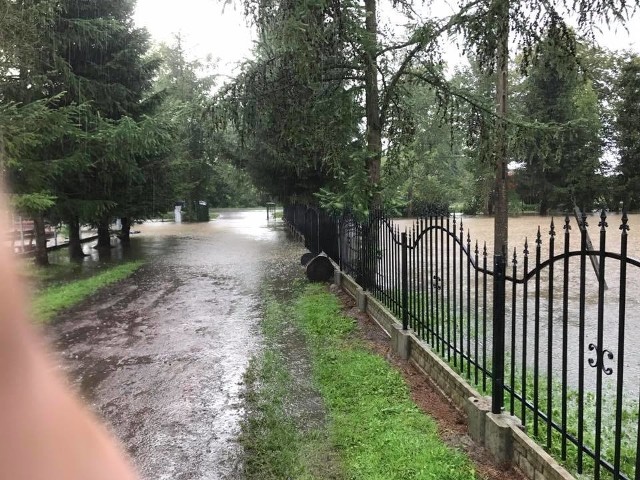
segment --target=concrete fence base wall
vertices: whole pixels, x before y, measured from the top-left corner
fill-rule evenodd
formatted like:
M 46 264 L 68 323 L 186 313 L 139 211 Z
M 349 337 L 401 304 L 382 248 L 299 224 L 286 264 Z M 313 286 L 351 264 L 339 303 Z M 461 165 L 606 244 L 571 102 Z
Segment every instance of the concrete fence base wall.
M 508 468 L 515 465 L 524 475 L 533 480 L 575 480 L 573 476 L 522 431 L 519 418 L 505 414 L 491 414 L 490 398 L 483 396 L 471 386 L 423 341 L 410 331 L 403 331 L 401 323 L 394 315 L 372 296 L 366 292 L 349 276 L 337 270 L 335 283 L 355 299 L 360 310 L 367 313 L 390 337 L 392 348 L 401 358 L 408 360 L 432 380 L 437 387 L 460 410 L 467 414 L 469 434 L 475 442 L 484 446 L 499 465 Z

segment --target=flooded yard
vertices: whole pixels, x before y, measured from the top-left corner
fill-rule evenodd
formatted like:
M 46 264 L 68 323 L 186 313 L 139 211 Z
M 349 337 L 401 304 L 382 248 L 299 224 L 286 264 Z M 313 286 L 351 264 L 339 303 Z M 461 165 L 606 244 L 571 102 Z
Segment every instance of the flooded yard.
M 526 300 L 523 285 L 519 283 L 514 291 L 512 282 L 507 282 L 506 337 L 508 355 L 515 355 L 515 364 L 537 367 L 542 374 L 550 369 L 559 380 L 565 367 L 567 371 L 567 382 L 573 388 L 577 387 L 581 375 L 586 389 L 595 390 L 597 368 L 592 368 L 588 362 L 604 361 L 603 389 L 613 391 L 620 380 L 624 385 L 625 396 L 637 400 L 640 383 L 640 350 L 636 341 L 640 336 L 640 268 L 629 263 L 621 276 L 621 262 L 615 258 L 606 258 L 605 278 L 607 287 L 604 293 L 600 313 L 598 280 L 592 264 L 587 256 L 585 272 L 584 307 L 581 312 L 580 271 L 580 256 L 574 256 L 567 261 L 566 292 L 564 288 L 565 278 L 563 259 L 554 263 L 552 285 L 548 266 L 540 270 L 538 294 L 534 275 L 527 283 Z M 509 219 L 509 254 L 507 258 L 507 275 L 518 278 L 524 275 L 525 241 L 528 246 L 528 273 L 537 266 L 537 233 L 540 228 L 540 264 L 550 258 L 550 222 L 554 222 L 554 256 L 563 254 L 565 246 L 565 217 L 522 216 Z M 483 264 L 483 251 L 486 243 L 488 269 L 493 270 L 493 217 L 456 217 L 455 230 L 465 247 L 469 246 L 474 262 L 476 242 L 479 250 L 479 265 Z M 605 251 L 616 253 L 621 252 L 621 214 L 608 214 L 607 221 Z M 640 215 L 634 214 L 628 218 L 628 257 L 640 261 Z M 457 279 L 458 294 L 451 292 L 450 303 L 453 306 L 453 296 L 464 292 L 457 305 L 467 312 L 466 285 L 471 285 L 471 313 L 473 317 L 476 282 L 465 274 Z M 600 215 L 594 214 L 587 217 L 589 235 L 597 256 L 600 243 Z M 580 230 L 573 215 L 568 223 L 570 236 L 567 251 L 580 250 Z M 486 315 L 490 324 L 492 312 L 492 277 L 487 277 L 487 304 Z M 580 362 L 580 317 L 584 318 L 584 356 Z M 598 314 L 603 318 L 602 345 L 598 345 Z M 398 220 L 401 230 L 414 228 L 415 222 Z M 607 350 L 601 359 L 596 358 L 595 347 Z M 484 340 L 490 353 L 490 325 Z M 480 274 L 478 289 L 480 295 L 485 284 Z M 621 303 L 621 286 L 627 291 L 625 301 Z M 480 301 L 479 318 L 485 314 Z M 467 258 L 463 257 L 463 269 L 466 273 Z M 567 329 L 565 336 L 564 328 L 565 308 Z M 452 219 L 448 228 L 455 229 Z M 482 331 L 473 335 L 482 337 Z M 621 326 L 625 329 L 621 337 Z

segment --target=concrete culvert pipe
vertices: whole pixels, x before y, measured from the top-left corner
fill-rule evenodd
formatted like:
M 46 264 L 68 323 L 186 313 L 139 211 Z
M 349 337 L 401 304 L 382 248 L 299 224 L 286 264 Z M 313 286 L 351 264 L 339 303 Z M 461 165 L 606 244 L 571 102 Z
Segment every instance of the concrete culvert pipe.
M 314 253 L 308 252 L 304 254 L 303 254 L 301 258 L 301 264 L 302 266 L 306 266 L 316 255 Z
M 324 255 L 317 255 L 306 265 L 306 274 L 308 279 L 312 282 L 328 282 L 333 280 L 335 268 L 328 257 Z

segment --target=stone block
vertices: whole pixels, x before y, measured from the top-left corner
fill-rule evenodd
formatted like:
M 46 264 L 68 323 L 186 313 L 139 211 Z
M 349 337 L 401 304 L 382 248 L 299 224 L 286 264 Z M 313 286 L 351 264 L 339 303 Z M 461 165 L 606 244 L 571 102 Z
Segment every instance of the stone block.
M 362 312 L 365 312 L 367 308 L 367 296 L 363 289 L 360 287 L 357 288 L 356 297 L 357 305 L 358 309 Z
M 533 479 L 535 475 L 535 470 L 533 466 L 524 458 L 520 456 L 520 462 L 519 460 L 518 465 L 520 469 L 528 479 Z
M 393 351 L 402 359 L 405 360 L 409 359 L 411 350 L 411 333 L 407 330 L 403 330 L 401 326 L 397 325 L 392 325 L 391 332 L 391 338 Z
M 485 430 L 486 416 L 491 410 L 490 404 L 488 400 L 484 398 L 468 397 L 464 403 L 464 409 L 468 419 L 469 436 L 478 444 L 483 445 L 485 440 Z
M 511 465 L 513 458 L 513 441 L 510 417 L 500 414 L 487 413 L 485 416 L 485 426 L 484 445 L 494 458 L 497 464 L 507 469 Z

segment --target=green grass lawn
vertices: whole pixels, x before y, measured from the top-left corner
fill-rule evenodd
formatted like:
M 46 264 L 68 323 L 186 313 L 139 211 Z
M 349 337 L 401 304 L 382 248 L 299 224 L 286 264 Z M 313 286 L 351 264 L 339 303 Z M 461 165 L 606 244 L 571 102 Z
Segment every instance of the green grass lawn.
M 243 441 L 247 455 L 247 478 L 274 478 L 419 479 L 459 480 L 476 478 L 473 466 L 463 453 L 449 447 L 438 437 L 436 423 L 421 411 L 410 398 L 410 392 L 399 373 L 382 358 L 370 352 L 354 334 L 354 321 L 341 314 L 339 300 L 322 286 L 308 286 L 290 306 L 279 304 L 271 299 L 263 328 L 267 346 L 263 355 L 252 362 L 247 378 L 249 415 L 243 429 Z M 277 336 L 291 327 L 303 334 L 310 355 L 313 385 L 321 395 L 326 413 L 326 426 L 301 430 L 291 410 L 296 393 Z
M 48 323 L 60 312 L 80 302 L 104 287 L 112 284 L 128 277 L 143 265 L 143 261 L 134 261 L 118 265 L 88 278 L 43 288 L 34 295 L 32 306 L 32 314 L 35 320 L 41 323 Z
M 360 341 L 353 338 L 354 321 L 341 315 L 339 301 L 323 287 L 309 286 L 296 306 L 297 318 L 308 339 L 313 356 L 316 378 L 331 415 L 334 440 L 342 452 L 350 477 L 368 479 L 467 479 L 476 478 L 473 467 L 463 454 L 447 446 L 438 436 L 435 422 L 419 410 L 410 397 L 410 392 L 399 373 L 382 358 L 368 351 Z

